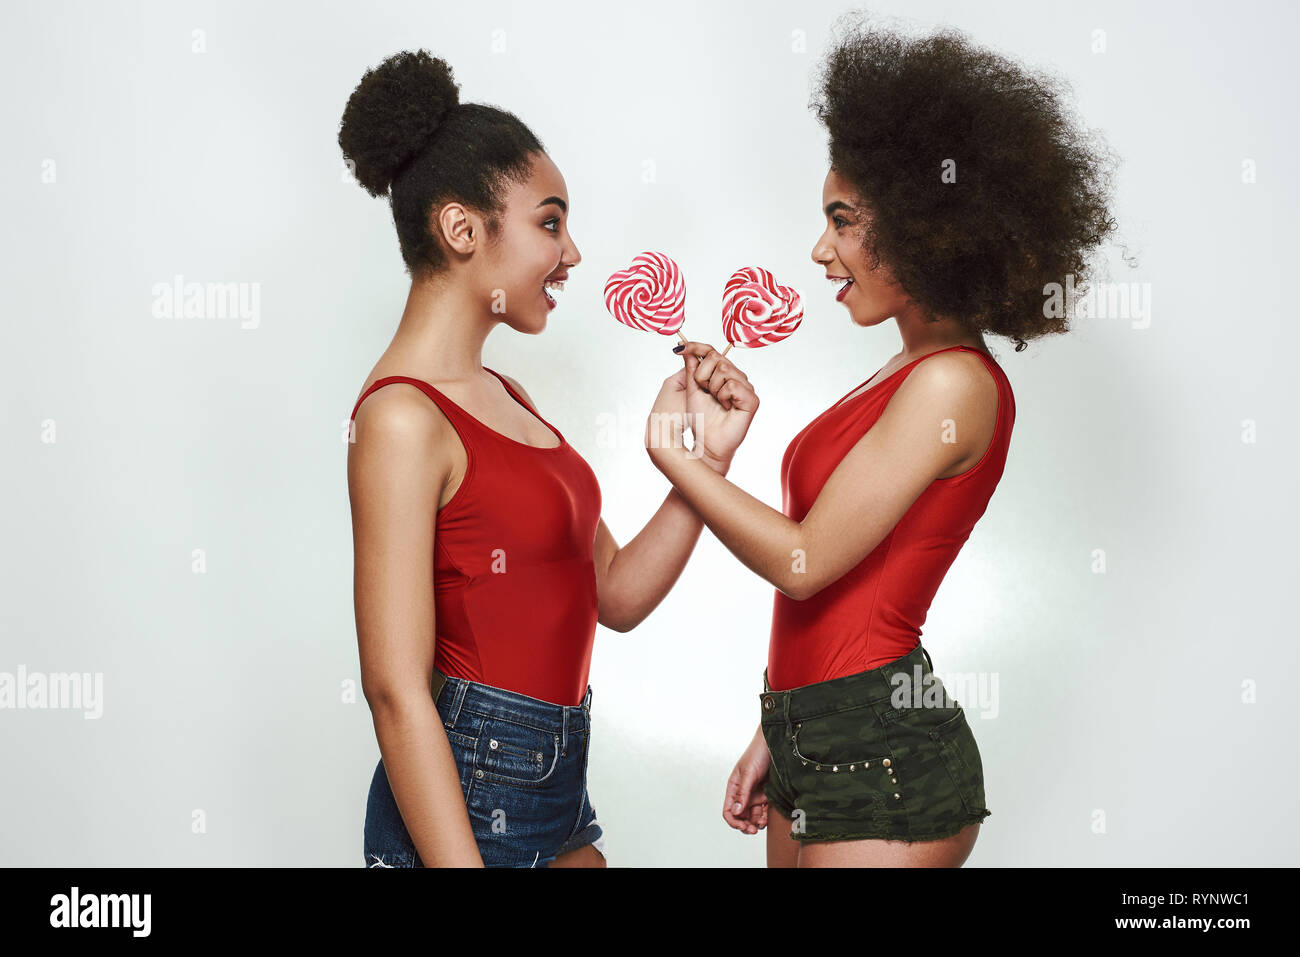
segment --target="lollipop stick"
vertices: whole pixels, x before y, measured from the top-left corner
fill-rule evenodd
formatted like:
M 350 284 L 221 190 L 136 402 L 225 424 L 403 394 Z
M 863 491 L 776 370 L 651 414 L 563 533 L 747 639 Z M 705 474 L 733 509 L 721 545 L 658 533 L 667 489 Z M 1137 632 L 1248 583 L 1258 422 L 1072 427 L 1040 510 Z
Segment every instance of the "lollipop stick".
M 734 343 L 729 343 L 720 354 L 720 356 L 725 356 Z
M 688 341 L 680 329 L 677 332 L 679 338 L 683 344 L 688 344 L 689 340 Z

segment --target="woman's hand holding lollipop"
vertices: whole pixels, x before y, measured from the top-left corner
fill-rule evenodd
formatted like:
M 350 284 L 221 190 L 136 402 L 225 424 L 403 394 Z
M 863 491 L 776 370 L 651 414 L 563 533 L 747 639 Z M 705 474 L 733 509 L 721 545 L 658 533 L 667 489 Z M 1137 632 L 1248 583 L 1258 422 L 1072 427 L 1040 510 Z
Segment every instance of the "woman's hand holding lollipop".
M 691 456 L 701 458 L 724 475 L 758 408 L 758 398 L 744 373 L 723 357 L 734 344 L 757 348 L 781 341 L 797 329 L 803 317 L 803 303 L 797 290 L 777 283 L 771 272 L 759 267 L 744 267 L 733 272 L 723 291 L 722 321 L 727 347 L 720 353 L 707 344 L 687 341 L 679 330 L 684 318 L 684 289 L 675 262 L 660 253 L 645 253 L 637 257 L 632 268 L 612 275 L 605 291 L 610 313 L 628 326 L 679 335 L 685 345 L 674 349 L 682 354 L 687 367 L 664 381 L 647 425 L 646 445 L 657 466 L 662 460 L 663 450 L 683 447 L 684 428 L 690 426 L 696 440 Z
M 746 374 L 706 343 L 688 342 L 681 352 L 686 364 L 685 407 L 695 440 L 693 451 L 711 463 L 722 463 L 727 467 L 744 438 L 759 404 L 759 399 Z
M 647 421 L 646 444 L 651 458 L 659 466 L 664 456 L 684 447 L 684 429 L 689 426 L 695 438 L 688 456 L 702 459 L 716 471 L 725 475 L 735 451 L 743 440 L 759 404 L 759 399 L 744 373 L 707 344 L 688 341 L 681 349 L 686 366 L 665 379 Z

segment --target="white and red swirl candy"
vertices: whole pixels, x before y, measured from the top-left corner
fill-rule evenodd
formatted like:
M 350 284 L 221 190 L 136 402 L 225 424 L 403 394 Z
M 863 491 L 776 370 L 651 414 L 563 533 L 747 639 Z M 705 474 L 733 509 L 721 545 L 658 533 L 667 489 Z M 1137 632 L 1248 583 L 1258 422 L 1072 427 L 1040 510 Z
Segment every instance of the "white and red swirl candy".
M 630 267 L 611 274 L 605 286 L 605 299 L 608 310 L 618 321 L 634 329 L 653 331 L 663 335 L 677 333 L 683 342 L 687 341 L 679 331 L 684 321 L 684 282 L 679 267 L 671 258 L 659 252 L 644 252 L 633 259 Z
M 723 333 L 728 345 L 723 354 L 734 344 L 749 348 L 758 348 L 784 339 L 798 327 L 803 317 L 802 297 L 792 288 L 778 284 L 770 272 L 758 267 L 743 267 L 731 275 L 724 289 L 722 312 Z

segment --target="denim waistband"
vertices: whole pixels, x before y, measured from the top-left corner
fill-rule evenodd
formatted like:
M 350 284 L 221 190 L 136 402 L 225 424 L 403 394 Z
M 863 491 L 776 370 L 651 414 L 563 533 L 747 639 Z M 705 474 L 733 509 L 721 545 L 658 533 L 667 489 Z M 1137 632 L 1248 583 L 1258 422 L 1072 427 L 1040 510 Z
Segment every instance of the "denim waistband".
M 434 699 L 447 727 L 453 728 L 462 709 L 514 721 L 545 731 L 563 735 L 589 729 L 592 690 L 589 684 L 581 705 L 561 705 L 486 684 L 443 674 L 436 667 L 433 672 Z
M 764 717 L 810 717 L 850 705 L 889 699 L 902 682 L 896 676 L 905 674 L 907 682 L 925 683 L 934 669 L 928 652 L 919 643 L 912 651 L 894 661 L 870 670 L 782 691 L 773 691 L 768 682 L 766 668 L 763 673 L 763 692 L 761 698 Z

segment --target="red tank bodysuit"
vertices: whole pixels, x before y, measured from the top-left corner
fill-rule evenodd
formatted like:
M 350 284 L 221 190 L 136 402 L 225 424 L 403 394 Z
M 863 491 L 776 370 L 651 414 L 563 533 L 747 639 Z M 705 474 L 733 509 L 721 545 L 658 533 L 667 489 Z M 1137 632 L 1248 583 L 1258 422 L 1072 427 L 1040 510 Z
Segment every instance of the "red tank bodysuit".
M 358 398 L 352 417 L 368 394 L 390 383 L 404 382 L 419 388 L 435 402 L 459 434 L 469 464 L 453 499 L 437 512 L 435 540 L 435 666 L 444 674 L 489 685 L 561 705 L 580 705 L 585 695 L 598 613 L 593 550 L 601 509 L 601 492 L 594 472 L 555 427 L 535 413 L 500 375 L 489 369 L 513 397 L 561 440 L 556 448 L 536 448 L 489 429 L 428 383 L 402 375 L 378 379 Z
M 964 345 L 929 353 L 963 349 L 980 354 L 998 385 L 998 408 L 994 436 L 982 459 L 964 473 L 932 482 L 873 551 L 842 577 L 806 600 L 797 601 L 776 590 L 768 660 L 768 683 L 773 690 L 785 690 L 878 668 L 907 654 L 920 642 L 921 628 L 937 588 L 986 507 L 1003 472 L 1016 413 L 1011 386 L 1000 366 L 982 351 Z M 831 406 L 794 437 L 784 455 L 781 474 L 784 514 L 802 522 L 834 468 L 879 418 L 890 398 L 924 355 L 842 405 Z

